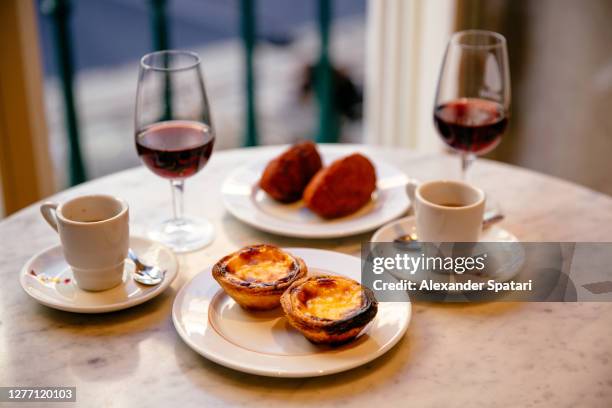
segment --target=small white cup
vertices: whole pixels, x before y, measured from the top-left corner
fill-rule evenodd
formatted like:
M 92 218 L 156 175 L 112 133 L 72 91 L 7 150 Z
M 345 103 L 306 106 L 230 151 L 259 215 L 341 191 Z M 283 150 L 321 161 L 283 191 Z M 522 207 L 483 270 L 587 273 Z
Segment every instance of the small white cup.
M 480 189 L 461 181 L 439 180 L 424 183 L 414 187 L 413 198 L 415 205 L 417 235 L 421 242 L 478 242 L 481 231 L 485 207 L 485 193 Z
M 109 289 L 116 286 L 122 282 L 124 263 L 127 256 L 129 244 L 129 211 L 128 204 L 123 200 L 107 195 L 87 195 L 72 199 L 61 204 L 48 202 L 41 205 L 40 210 L 47 223 L 59 233 L 65 258 L 73 271 L 76 283 L 82 289 L 92 291 L 99 291 Z

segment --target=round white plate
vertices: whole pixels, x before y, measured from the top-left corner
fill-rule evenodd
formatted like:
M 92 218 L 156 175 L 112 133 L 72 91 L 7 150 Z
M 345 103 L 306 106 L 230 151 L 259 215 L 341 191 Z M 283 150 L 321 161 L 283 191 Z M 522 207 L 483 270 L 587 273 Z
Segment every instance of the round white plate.
M 355 341 L 335 348 L 315 345 L 306 340 L 300 333 L 289 325 L 280 307 L 272 311 L 260 312 L 247 312 L 238 305 L 224 292 L 213 278 L 209 267 L 195 277 L 180 290 L 173 304 L 173 322 L 181 338 L 194 350 L 203 356 L 217 363 L 244 372 L 273 377 L 310 377 L 326 375 L 343 371 L 362 365 L 382 355 L 397 343 L 407 330 L 411 315 L 411 304 L 406 294 L 406 302 L 379 303 L 378 313 L 366 332 Z M 302 248 L 287 248 L 289 252 L 304 259 L 311 275 L 326 273 L 346 276 L 359 281 L 361 262 L 359 258 L 335 252 Z
M 482 231 L 479 242 L 491 242 L 508 243 L 509 245 L 499 247 L 495 254 L 489 254 L 496 258 L 490 258 L 489 262 L 495 262 L 496 266 L 495 275 L 489 276 L 485 275 L 481 276 L 474 276 L 473 281 L 493 279 L 498 282 L 505 282 L 515 277 L 520 271 L 525 261 L 525 255 L 524 248 L 520 245 L 516 245 L 519 241 L 515 235 L 508 231 L 496 225 L 492 225 Z M 382 227 L 373 234 L 370 242 L 392 242 L 398 237 L 405 235 L 416 233 L 416 224 L 414 216 L 408 216 L 392 222 Z
M 278 150 L 275 155 L 268 155 L 235 170 L 225 179 L 222 189 L 223 198 L 226 209 L 240 220 L 258 229 L 286 236 L 305 238 L 333 238 L 353 235 L 372 230 L 405 213 L 411 204 L 404 188 L 408 179 L 405 174 L 395 167 L 368 155 L 376 168 L 377 180 L 377 188 L 371 201 L 355 213 L 348 216 L 332 220 L 325 220 L 307 209 L 302 201 L 290 204 L 279 203 L 271 198 L 258 187 L 259 179 L 268 162 L 282 151 Z M 325 166 L 337 159 L 355 152 L 355 147 L 348 148 L 341 146 L 318 146 Z
M 166 274 L 163 282 L 156 286 L 147 286 L 136 283 L 132 278 L 132 273 L 135 265 L 127 259 L 124 272 L 123 283 L 106 291 L 94 292 L 81 290 L 75 283 L 72 271 L 64 259 L 61 244 L 46 249 L 33 256 L 24 266 L 20 275 L 20 283 L 26 293 L 43 305 L 65 311 L 83 313 L 102 313 L 125 309 L 145 302 L 161 293 L 170 285 L 177 275 L 178 269 L 178 262 L 173 252 L 165 246 L 144 238 L 131 236 L 129 245 L 145 264 L 157 265 L 166 270 Z

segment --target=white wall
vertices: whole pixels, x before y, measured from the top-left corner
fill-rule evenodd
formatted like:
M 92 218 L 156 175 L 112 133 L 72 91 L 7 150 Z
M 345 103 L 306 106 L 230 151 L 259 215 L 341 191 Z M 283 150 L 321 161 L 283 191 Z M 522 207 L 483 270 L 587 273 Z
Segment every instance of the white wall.
M 433 125 L 433 104 L 438 74 L 447 40 L 452 31 L 456 5 L 455 0 L 369 0 L 367 9 L 365 96 L 365 141 L 372 144 L 405 147 L 428 151 L 440 150 L 442 145 Z
M 3 194 L 2 177 L 0 173 L 0 220 L 4 218 L 5 216 L 4 199 Z

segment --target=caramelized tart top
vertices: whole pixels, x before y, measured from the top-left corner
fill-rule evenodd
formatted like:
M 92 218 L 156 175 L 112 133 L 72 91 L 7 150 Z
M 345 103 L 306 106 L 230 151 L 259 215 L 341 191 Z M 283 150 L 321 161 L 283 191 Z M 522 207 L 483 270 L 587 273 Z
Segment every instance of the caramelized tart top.
M 270 245 L 257 245 L 246 247 L 230 255 L 221 261 L 223 273 L 228 278 L 247 283 L 253 284 L 270 285 L 291 280 L 299 271 L 299 263 L 294 257 L 277 247 Z
M 366 300 L 364 292 L 361 285 L 357 282 L 351 279 L 335 276 L 321 276 L 309 278 L 296 288 L 294 294 L 297 301 L 297 309 L 303 314 L 314 318 L 326 320 L 341 320 L 346 318 L 361 310 Z

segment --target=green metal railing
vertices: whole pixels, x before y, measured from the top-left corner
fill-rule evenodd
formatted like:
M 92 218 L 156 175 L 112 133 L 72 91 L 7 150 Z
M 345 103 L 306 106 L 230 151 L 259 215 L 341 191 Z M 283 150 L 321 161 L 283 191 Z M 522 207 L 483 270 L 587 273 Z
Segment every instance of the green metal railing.
M 153 38 L 153 50 L 156 51 L 166 50 L 171 48 L 170 32 L 169 27 L 169 20 L 167 17 L 167 0 L 149 0 L 151 4 L 151 22 Z M 163 120 L 170 120 L 172 117 L 172 103 L 171 76 L 167 74 L 164 78 L 164 107 Z
M 42 4 L 43 12 L 51 18 L 54 35 L 55 52 L 62 89 L 69 154 L 69 180 L 71 185 L 79 184 L 87 179 L 80 146 L 78 115 L 74 95 L 74 70 L 72 46 L 70 31 L 70 20 L 72 5 L 71 0 L 44 0 Z M 318 0 L 318 16 L 320 39 L 320 51 L 315 71 L 315 88 L 319 109 L 319 117 L 317 141 L 324 142 L 337 142 L 340 128 L 339 116 L 334 104 L 333 75 L 329 52 L 330 34 L 333 17 L 332 8 L 332 0 Z M 255 7 L 255 0 L 240 0 L 240 30 L 244 51 L 245 120 L 244 135 L 244 146 L 256 146 L 259 140 L 257 126 L 256 91 L 254 62 L 257 39 Z M 168 0 L 148 0 L 150 4 L 152 35 L 152 49 L 159 50 L 171 48 L 169 20 L 167 12 Z M 170 92 L 170 83 L 167 82 L 167 92 Z M 172 109 L 168 104 L 167 109 Z
M 256 113 L 255 88 L 255 78 L 253 65 L 256 34 L 255 0 L 241 0 L 241 34 L 244 48 L 245 76 L 245 94 L 246 98 L 245 115 L 245 127 L 244 146 L 254 146 L 258 144 L 258 137 Z
M 319 108 L 319 128 L 317 136 L 317 141 L 322 142 L 337 142 L 339 135 L 339 117 L 335 109 L 334 98 L 333 75 L 329 53 L 330 31 L 332 19 L 332 0 L 319 0 L 319 15 L 320 47 L 320 53 L 316 68 L 316 91 Z
M 153 49 L 156 51 L 165 50 L 171 48 L 169 34 L 169 20 L 167 17 L 167 0 L 150 0 L 151 6 L 151 20 L 153 40 Z
M 43 12 L 51 17 L 53 25 L 53 33 L 55 45 L 55 53 L 59 72 L 64 103 L 65 123 L 68 139 L 69 163 L 69 179 L 70 185 L 76 185 L 86 180 L 86 174 L 81 152 L 79 133 L 78 118 L 73 90 L 74 82 L 74 69 L 71 38 L 69 26 L 69 22 L 73 4 L 68 0 L 47 0 L 42 3 Z

